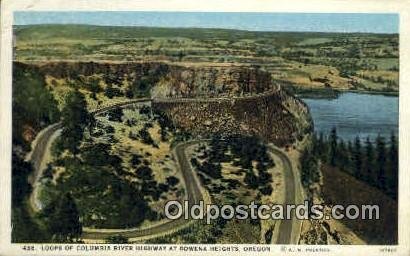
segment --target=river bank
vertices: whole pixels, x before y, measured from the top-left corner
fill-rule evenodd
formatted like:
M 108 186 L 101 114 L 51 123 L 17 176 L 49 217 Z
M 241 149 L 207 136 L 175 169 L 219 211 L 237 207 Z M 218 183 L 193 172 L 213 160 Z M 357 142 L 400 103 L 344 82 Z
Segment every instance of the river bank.
M 369 137 L 373 140 L 379 135 L 388 138 L 393 133 L 398 135 L 399 101 L 399 97 L 390 95 L 361 93 L 353 92 L 340 92 L 337 98 L 320 98 L 300 97 L 308 106 L 314 123 L 315 131 L 327 135 L 333 127 L 336 127 L 339 137 L 345 140 L 354 140 L 357 136 L 364 140 Z
M 298 97 L 300 98 L 321 99 L 333 99 L 338 98 L 340 94 L 345 93 L 356 93 L 361 94 L 378 95 L 398 97 L 400 92 L 396 91 L 387 91 L 365 90 L 342 89 L 324 88 L 310 88 L 304 89 L 300 88 L 296 88 L 292 87 L 294 88 L 286 88 L 287 91 L 289 91 L 294 94 Z

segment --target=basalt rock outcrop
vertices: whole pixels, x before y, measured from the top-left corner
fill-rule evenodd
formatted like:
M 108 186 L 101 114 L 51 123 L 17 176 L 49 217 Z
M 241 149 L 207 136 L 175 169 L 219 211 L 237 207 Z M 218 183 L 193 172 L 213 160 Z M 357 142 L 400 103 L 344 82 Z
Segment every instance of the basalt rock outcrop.
M 148 79 L 152 86 L 152 97 L 196 97 L 201 96 L 208 97 L 237 96 L 248 93 L 261 93 L 271 88 L 275 87 L 271 82 L 271 74 L 256 68 L 232 67 L 210 67 L 186 66 L 156 62 L 145 62 L 141 63 L 129 62 L 124 63 L 100 62 L 43 62 L 27 63 L 15 62 L 14 68 L 34 69 L 38 72 L 45 76 L 48 75 L 58 79 L 64 78 L 75 79 L 81 76 L 86 76 L 101 75 L 103 80 L 108 84 L 115 84 L 121 86 L 126 79 L 131 84 L 142 79 Z
M 310 116 L 307 107 L 295 98 L 288 95 L 282 91 L 278 90 L 252 96 L 248 96 L 209 100 L 204 98 L 198 99 L 181 99 L 177 100 L 165 99 L 158 99 L 153 101 L 153 107 L 168 114 L 177 126 L 182 127 L 195 134 L 207 137 L 212 134 L 227 135 L 239 134 L 246 135 L 255 135 L 281 146 L 291 143 L 302 138 L 302 136 L 311 130 L 311 125 Z
M 237 134 L 256 135 L 280 145 L 291 143 L 298 139 L 311 130 L 312 124 L 307 106 L 298 99 L 281 90 L 280 85 L 273 84 L 270 74 L 258 68 L 231 66 L 217 67 L 196 65 L 192 66 L 156 62 L 132 63 L 76 62 L 49 62 L 45 63 L 15 63 L 15 67 L 33 68 L 39 73 L 59 79 L 64 78 L 75 79 L 81 76 L 87 76 L 100 75 L 106 84 L 113 84 L 124 90 L 142 79 L 149 81 L 150 93 L 153 100 L 153 107 L 167 114 L 176 125 L 194 134 L 208 136 L 215 133 L 224 135 Z

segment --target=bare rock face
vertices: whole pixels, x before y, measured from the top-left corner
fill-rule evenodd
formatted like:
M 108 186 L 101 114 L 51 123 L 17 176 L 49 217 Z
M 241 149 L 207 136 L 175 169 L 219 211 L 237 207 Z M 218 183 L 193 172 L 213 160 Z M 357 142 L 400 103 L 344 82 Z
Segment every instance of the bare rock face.
M 278 145 L 285 145 L 302 138 L 303 135 L 311 130 L 311 122 L 309 113 L 307 107 L 294 98 L 281 91 L 274 91 L 258 95 L 221 99 L 208 101 L 204 99 L 171 99 L 153 100 L 153 107 L 168 114 L 177 126 L 184 128 L 198 135 L 207 136 L 211 134 L 229 135 L 238 134 L 259 136 L 266 140 L 271 141 Z M 194 115 L 194 121 L 191 120 Z
M 75 78 L 81 76 L 101 75 L 107 84 L 122 84 L 125 79 L 128 85 L 134 85 L 144 78 L 149 82 L 150 93 L 153 100 L 153 107 L 166 113 L 174 122 L 178 126 L 194 134 L 205 136 L 213 134 L 230 135 L 235 134 L 256 135 L 280 145 L 291 143 L 299 139 L 312 129 L 312 123 L 307 106 L 298 99 L 281 90 L 279 85 L 273 84 L 270 73 L 255 67 L 216 67 L 188 66 L 156 62 L 132 63 L 76 62 L 49 62 L 31 64 L 15 63 L 15 67 L 22 65 L 30 66 L 42 74 L 58 78 Z
M 211 67 L 201 68 L 197 68 L 177 67 L 175 66 L 170 68 L 168 73 L 163 77 L 153 89 L 153 94 L 160 98 L 171 97 L 211 97 L 234 96 L 238 96 L 251 93 L 255 94 L 264 92 L 275 87 L 271 82 L 271 77 L 269 73 L 253 68 L 242 68 L 238 67 L 220 68 Z

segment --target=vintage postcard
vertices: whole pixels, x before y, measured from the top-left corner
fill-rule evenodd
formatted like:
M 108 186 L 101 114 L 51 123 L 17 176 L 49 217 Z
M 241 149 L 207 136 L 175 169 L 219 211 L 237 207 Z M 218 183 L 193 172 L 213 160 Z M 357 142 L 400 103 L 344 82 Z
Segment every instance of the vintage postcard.
M 410 1 L 288 1 L 279 6 L 277 1 L 171 1 L 18 1 L 6 1 L 1 5 L 1 141 L 1 238 L 0 255 L 200 255 L 204 254 L 273 255 L 409 255 L 409 163 L 409 69 Z

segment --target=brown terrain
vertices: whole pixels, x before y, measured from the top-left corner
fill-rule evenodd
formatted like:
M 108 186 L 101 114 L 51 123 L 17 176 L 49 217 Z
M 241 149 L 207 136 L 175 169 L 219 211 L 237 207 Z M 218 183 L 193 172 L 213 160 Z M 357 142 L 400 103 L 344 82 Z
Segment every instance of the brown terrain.
M 397 229 L 398 225 L 396 216 L 398 215 L 397 202 L 392 199 L 379 190 L 364 183 L 358 180 L 352 176 L 332 167 L 326 166 L 322 166 L 323 182 L 322 192 L 325 203 L 329 205 L 336 204 L 346 205 L 350 204 L 361 205 L 379 205 L 380 209 L 380 220 L 360 220 L 362 219 L 353 220 L 343 219 L 342 223 L 348 227 L 361 238 L 369 244 L 397 244 Z
M 283 91 L 279 85 L 272 83 L 271 74 L 255 67 L 225 67 L 213 66 L 203 67 L 161 63 L 157 62 L 145 63 L 73 62 L 37 62 L 27 63 L 15 62 L 15 68 L 34 69 L 45 77 L 79 81 L 85 77 L 98 76 L 108 84 L 113 84 L 123 92 L 131 85 L 145 77 L 149 77 L 151 85 L 150 90 L 154 108 L 162 111 L 169 115 L 176 125 L 187 130 L 196 135 L 203 135 L 216 133 L 226 135 L 234 133 L 258 135 L 278 145 L 283 145 L 291 143 L 300 138 L 313 127 L 307 106 L 301 101 Z

